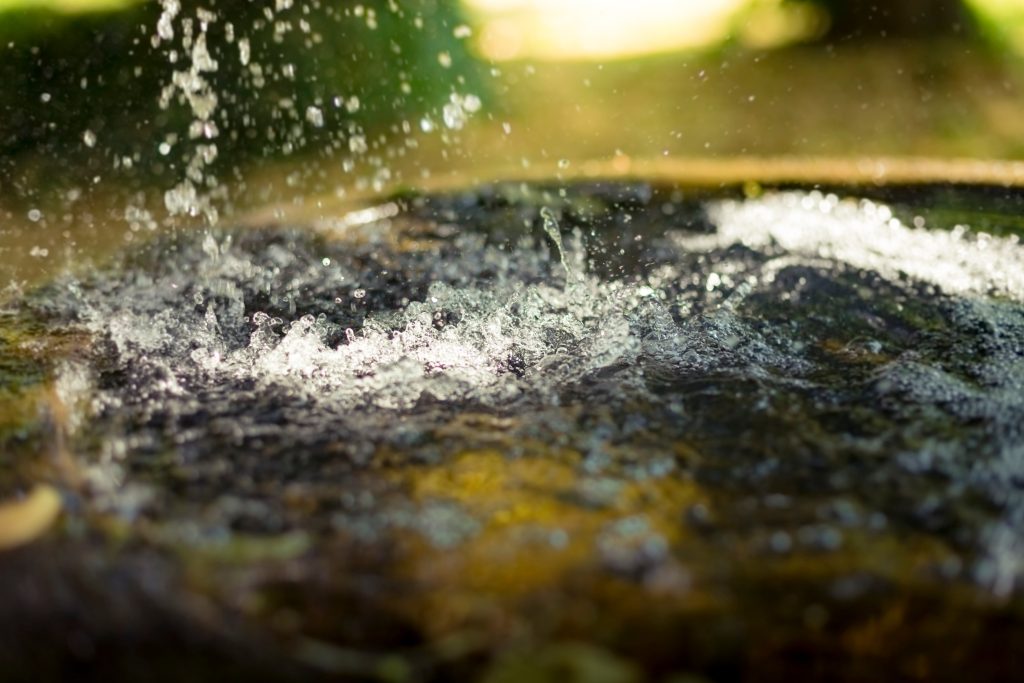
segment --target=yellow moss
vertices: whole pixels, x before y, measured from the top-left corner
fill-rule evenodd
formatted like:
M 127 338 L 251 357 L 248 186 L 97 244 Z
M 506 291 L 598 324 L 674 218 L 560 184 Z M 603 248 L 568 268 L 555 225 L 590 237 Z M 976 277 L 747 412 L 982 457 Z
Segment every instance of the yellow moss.
M 521 522 L 552 522 L 554 513 L 567 511 L 568 505 L 555 499 L 555 494 L 570 490 L 575 480 L 575 469 L 563 462 L 545 458 L 524 458 L 510 459 L 495 451 L 481 451 L 462 454 L 444 465 L 414 474 L 411 482 L 413 497 L 421 501 L 432 498 L 445 499 L 460 503 L 476 514 L 496 515 L 507 523 L 515 519 Z
M 843 544 L 839 549 L 826 553 L 803 552 L 784 557 L 774 562 L 754 562 L 752 557 L 751 566 L 764 575 L 772 575 L 804 581 L 842 575 L 853 568 L 904 583 L 911 583 L 926 576 L 927 569 L 938 565 L 944 560 L 954 555 L 944 543 L 934 538 L 921 536 L 908 537 L 891 534 L 880 534 L 858 530 L 848 530 L 844 533 Z
M 874 353 L 834 338 L 830 338 L 822 341 L 819 346 L 823 350 L 833 356 L 843 361 L 850 363 L 864 363 L 874 365 L 878 365 L 890 361 L 891 357 L 885 354 L 878 353 Z
M 512 605 L 526 596 L 561 591 L 579 572 L 593 576 L 598 563 L 598 537 L 613 522 L 632 515 L 643 515 L 651 531 L 661 535 L 674 548 L 684 541 L 681 511 L 705 497 L 695 484 L 675 476 L 625 482 L 604 506 L 587 505 L 578 494 L 580 454 L 570 452 L 538 451 L 535 456 L 511 458 L 496 450 L 471 451 L 457 455 L 441 465 L 394 472 L 395 476 L 404 478 L 414 500 L 422 504 L 441 501 L 456 503 L 483 525 L 480 532 L 453 551 L 432 546 L 426 539 L 411 534 L 402 538 L 406 558 L 401 572 L 426 589 L 422 592 L 427 604 L 415 610 L 428 629 L 436 633 L 457 629 L 483 614 L 499 621 L 513 617 Z
M 39 417 L 40 405 L 44 402 L 45 388 L 37 386 L 15 392 L 0 392 L 0 433 L 29 426 Z
M 56 520 L 62 507 L 59 492 L 47 485 L 39 485 L 24 499 L 0 504 L 0 551 L 17 547 L 33 541 L 51 527 Z
M 69 406 L 65 406 L 55 385 L 52 370 L 57 364 L 83 354 L 92 338 L 79 330 L 43 330 L 30 321 L 0 316 L 0 449 L 6 445 L 2 441 L 12 434 L 42 435 L 41 441 L 32 440 L 17 452 L 29 456 L 16 462 L 17 478 L 33 480 L 60 478 L 66 484 L 74 486 L 80 482 L 74 460 L 65 448 L 64 437 L 70 422 Z

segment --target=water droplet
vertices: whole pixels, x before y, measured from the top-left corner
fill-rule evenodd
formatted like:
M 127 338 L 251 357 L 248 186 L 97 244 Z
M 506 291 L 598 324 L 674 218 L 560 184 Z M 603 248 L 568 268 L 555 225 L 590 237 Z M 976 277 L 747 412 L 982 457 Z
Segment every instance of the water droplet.
M 453 103 L 448 103 L 443 108 L 442 113 L 442 117 L 445 124 L 449 129 L 457 130 L 462 128 L 465 121 L 465 117 L 462 108 Z
M 179 0 L 160 0 L 163 10 L 157 24 L 157 31 L 159 38 L 169 41 L 174 38 L 173 20 L 180 11 L 180 4 Z
M 358 154 L 363 154 L 368 151 L 368 147 L 365 136 L 359 135 L 354 135 L 349 140 L 349 148 L 351 152 Z
M 29 210 L 27 215 L 30 221 L 34 222 L 38 222 L 42 217 L 42 212 L 38 209 L 34 208 Z
M 312 125 L 317 128 L 323 127 L 324 123 L 324 119 L 322 110 L 314 106 L 309 106 L 306 110 L 306 120 Z
M 457 93 L 452 93 L 449 98 L 449 102 L 442 108 L 442 118 L 445 124 L 449 129 L 456 130 L 462 129 L 468 120 L 471 114 L 476 112 L 481 108 L 482 104 L 479 98 L 472 94 L 464 96 Z

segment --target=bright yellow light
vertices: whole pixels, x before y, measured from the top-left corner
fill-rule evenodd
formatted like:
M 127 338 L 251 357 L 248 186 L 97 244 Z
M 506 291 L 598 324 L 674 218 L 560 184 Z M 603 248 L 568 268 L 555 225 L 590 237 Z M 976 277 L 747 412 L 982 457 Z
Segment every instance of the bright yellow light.
M 15 9 L 48 9 L 70 13 L 94 11 L 119 8 L 132 4 L 136 4 L 139 0 L 0 0 L 0 11 Z
M 770 48 L 820 37 L 827 31 L 830 18 L 826 10 L 819 5 L 808 2 L 792 2 L 784 3 L 777 0 L 755 0 L 737 27 L 737 38 L 746 47 L 758 49 Z
M 524 58 L 561 60 L 568 59 L 589 59 L 638 55 L 713 44 L 727 37 L 737 12 L 750 4 L 749 0 L 466 0 L 467 7 L 478 14 L 480 26 L 479 47 L 486 57 L 497 60 Z
M 967 0 L 967 3 L 983 21 L 990 27 L 994 27 L 996 31 L 1009 41 L 1012 46 L 1019 52 L 1024 52 L 1024 0 Z

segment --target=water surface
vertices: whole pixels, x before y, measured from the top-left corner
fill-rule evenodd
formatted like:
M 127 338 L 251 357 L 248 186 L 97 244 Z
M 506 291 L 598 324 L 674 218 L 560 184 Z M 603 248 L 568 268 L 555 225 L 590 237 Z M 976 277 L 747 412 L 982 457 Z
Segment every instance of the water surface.
M 522 680 L 597 667 L 626 681 L 690 672 L 714 678 L 921 676 L 948 671 L 998 679 L 1013 665 L 1003 646 L 1021 633 L 1024 507 L 1024 251 L 1016 235 L 1015 194 L 985 189 L 926 187 L 844 191 L 694 189 L 668 183 L 579 182 L 566 184 L 497 184 L 445 195 L 402 195 L 318 225 L 192 231 L 125 253 L 95 275 L 54 281 L 6 316 L 6 356 L 22 363 L 17 397 L 38 389 L 42 418 L 3 436 L 18 459 L 2 475 L 6 493 L 44 477 L 64 492 L 66 515 L 61 528 L 5 563 L 8 647 L 0 652 L 11 667 L 55 656 L 58 668 L 94 659 L 115 673 L 134 671 L 132 648 L 177 659 L 182 671 L 206 672 L 210 655 L 230 671 L 421 680 L 487 675 L 494 680 Z M 14 349 L 45 348 L 44 363 Z

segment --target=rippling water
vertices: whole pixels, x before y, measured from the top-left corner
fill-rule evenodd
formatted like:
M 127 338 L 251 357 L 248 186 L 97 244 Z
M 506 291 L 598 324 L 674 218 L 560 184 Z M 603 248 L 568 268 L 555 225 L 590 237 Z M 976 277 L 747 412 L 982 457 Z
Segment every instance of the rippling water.
M 219 230 L 182 236 L 120 258 L 101 274 L 49 286 L 32 306 L 53 325 L 85 329 L 95 341 L 86 359 L 67 364 L 57 382 L 65 402 L 76 407 L 71 438 L 86 481 L 83 507 L 126 524 L 158 524 L 155 538 L 196 548 L 224 542 L 235 534 L 302 534 L 304 551 L 325 562 L 323 544 L 341 535 L 364 547 L 384 547 L 409 534 L 425 547 L 404 560 L 403 578 L 420 588 L 449 581 L 454 594 L 517 596 L 529 564 L 550 555 L 564 558 L 540 584 L 570 597 L 572 572 L 593 571 L 633 582 L 641 594 L 715 595 L 738 604 L 738 615 L 773 604 L 771 570 L 787 558 L 838 558 L 825 590 L 879 605 L 889 587 L 939 592 L 951 584 L 994 600 L 1014 600 L 1024 563 L 1024 251 L 1017 238 L 902 221 L 884 204 L 816 192 L 774 192 L 752 199 L 689 193 L 669 186 L 593 183 L 562 188 L 508 184 L 442 196 L 399 198 L 318 228 Z M 482 588 L 474 581 L 504 562 L 520 573 Z M 461 622 L 448 605 L 441 623 L 412 621 L 433 634 Z M 440 570 L 434 554 L 454 553 L 466 565 Z M 750 557 L 770 576 L 750 578 Z M 394 573 L 394 557 L 372 570 Z M 761 598 L 744 598 L 753 580 Z

